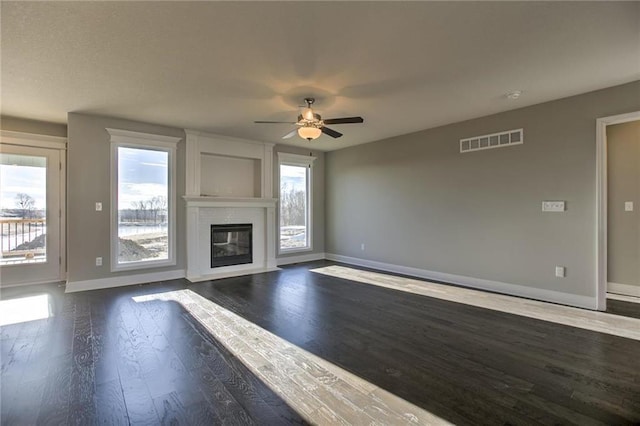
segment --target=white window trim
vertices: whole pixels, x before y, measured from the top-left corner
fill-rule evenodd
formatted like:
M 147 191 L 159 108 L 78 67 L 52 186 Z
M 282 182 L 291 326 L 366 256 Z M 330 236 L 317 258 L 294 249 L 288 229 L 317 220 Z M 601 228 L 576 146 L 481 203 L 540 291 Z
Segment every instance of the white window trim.
M 286 254 L 302 252 L 309 252 L 313 251 L 313 165 L 317 157 L 294 154 L 282 152 L 278 152 L 278 221 L 277 225 L 278 233 L 277 244 L 278 250 L 278 254 Z M 307 168 L 307 206 L 308 204 L 307 221 L 308 245 L 302 248 L 281 248 L 280 231 L 280 205 L 281 201 L 280 186 L 280 165 L 303 166 Z
M 59 238 L 59 257 L 60 271 L 59 278 L 64 281 L 67 277 L 66 220 L 66 183 L 67 173 L 66 164 L 67 138 L 56 136 L 4 130 L 0 130 L 0 145 L 4 144 L 11 145 L 59 150 L 60 161 L 59 194 L 60 199 L 59 228 L 60 233 Z
M 153 268 L 176 265 L 176 159 L 177 145 L 182 138 L 136 132 L 118 129 L 106 128 L 110 135 L 111 149 L 111 207 L 110 211 L 111 229 L 111 272 L 126 271 Z M 158 150 L 168 152 L 169 156 L 168 173 L 169 192 L 168 201 L 169 221 L 168 226 L 168 259 L 133 262 L 125 264 L 118 264 L 118 147 Z

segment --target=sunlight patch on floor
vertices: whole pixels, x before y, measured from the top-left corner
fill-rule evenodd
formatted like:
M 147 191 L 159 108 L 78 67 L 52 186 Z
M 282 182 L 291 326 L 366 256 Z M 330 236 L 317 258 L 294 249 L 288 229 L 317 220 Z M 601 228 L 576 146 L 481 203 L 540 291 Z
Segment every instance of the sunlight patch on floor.
M 612 293 L 607 293 L 607 299 L 617 300 L 622 301 L 633 303 L 640 303 L 640 297 L 633 296 L 623 295 Z
M 160 300 L 178 302 L 186 309 L 221 343 L 291 407 L 312 424 L 401 424 L 438 425 L 451 424 L 425 410 L 412 404 L 337 366 L 298 347 L 188 289 L 163 293 L 133 297 L 135 302 L 143 302 Z
M 640 319 L 560 305 L 517 297 L 498 294 L 415 279 L 408 278 L 334 265 L 310 270 L 313 272 L 334 277 L 430 297 L 527 317 L 632 339 L 640 340 Z
M 20 323 L 30 321 L 49 318 L 51 315 L 49 304 L 49 297 L 46 293 L 41 295 L 24 297 L 4 300 L 0 300 L 0 326 Z

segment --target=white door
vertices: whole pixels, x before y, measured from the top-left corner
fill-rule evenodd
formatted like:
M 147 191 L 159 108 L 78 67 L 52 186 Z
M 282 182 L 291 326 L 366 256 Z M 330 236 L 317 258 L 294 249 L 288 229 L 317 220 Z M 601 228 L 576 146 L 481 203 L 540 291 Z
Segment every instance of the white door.
M 52 149 L 4 144 L 0 144 L 0 287 L 18 285 L 62 281 L 61 232 L 61 176 L 62 172 L 61 153 L 60 149 Z

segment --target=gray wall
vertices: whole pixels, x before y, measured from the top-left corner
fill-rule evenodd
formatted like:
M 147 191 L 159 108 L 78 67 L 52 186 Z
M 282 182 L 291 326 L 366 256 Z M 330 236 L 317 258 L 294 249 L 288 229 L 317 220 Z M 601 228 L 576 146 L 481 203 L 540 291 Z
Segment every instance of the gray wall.
M 640 110 L 640 81 L 629 84 L 367 144 L 328 153 L 326 160 L 326 252 L 399 265 L 591 297 L 595 296 L 595 118 Z M 516 128 L 524 128 L 524 145 L 459 154 L 459 139 Z M 562 213 L 541 213 L 541 200 L 567 200 L 567 211 Z M 556 264 L 567 267 L 565 278 L 555 278 L 554 271 Z
M 185 136 L 183 130 L 112 118 L 70 113 L 68 117 L 68 130 L 67 239 L 68 281 L 73 282 L 127 275 L 185 269 L 185 209 L 182 197 L 185 193 Z M 177 218 L 177 265 L 171 267 L 143 269 L 132 271 L 114 273 L 110 272 L 110 199 L 110 137 L 105 128 L 112 128 L 184 138 L 178 146 L 177 157 Z M 95 257 L 103 256 L 103 266 L 95 267 Z M 95 212 L 95 204 L 98 200 L 103 203 L 103 211 Z
M 295 256 L 306 255 L 316 253 L 323 253 L 325 249 L 325 152 L 317 151 L 285 145 L 276 145 L 274 148 L 274 175 L 273 188 L 274 192 L 273 196 L 277 199 L 279 191 L 279 181 L 278 152 L 283 152 L 307 156 L 311 153 L 318 159 L 314 160 L 312 180 L 313 184 L 313 244 L 313 250 L 301 252 L 277 255 L 278 258 L 285 258 Z M 281 223 L 277 212 L 276 216 L 277 224 Z M 305 142 L 301 140 L 301 144 Z
M 608 282 L 640 286 L 640 211 L 640 145 L 640 120 L 607 127 L 608 160 Z M 632 201 L 634 205 L 634 211 L 630 212 L 625 211 L 624 206 L 625 201 Z
M 30 133 L 53 136 L 63 137 L 67 137 L 67 125 L 55 123 L 45 122 L 27 119 L 8 116 L 2 116 L 0 119 L 0 127 L 4 130 Z

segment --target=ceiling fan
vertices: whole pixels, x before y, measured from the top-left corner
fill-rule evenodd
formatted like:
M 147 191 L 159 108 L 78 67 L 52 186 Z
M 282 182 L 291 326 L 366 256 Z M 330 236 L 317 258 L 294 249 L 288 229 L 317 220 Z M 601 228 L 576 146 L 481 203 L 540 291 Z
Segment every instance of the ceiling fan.
M 300 137 L 309 141 L 317 138 L 323 133 L 334 138 L 340 138 L 343 134 L 327 127 L 327 124 L 331 125 L 357 123 L 364 123 L 363 117 L 346 117 L 340 118 L 324 119 L 318 114 L 313 111 L 312 106 L 315 102 L 315 98 L 305 98 L 304 100 L 306 105 L 296 122 L 272 121 L 254 121 L 254 123 L 261 124 L 266 124 L 279 123 L 296 125 L 297 127 L 282 137 L 284 140 L 292 137 L 297 133 Z

